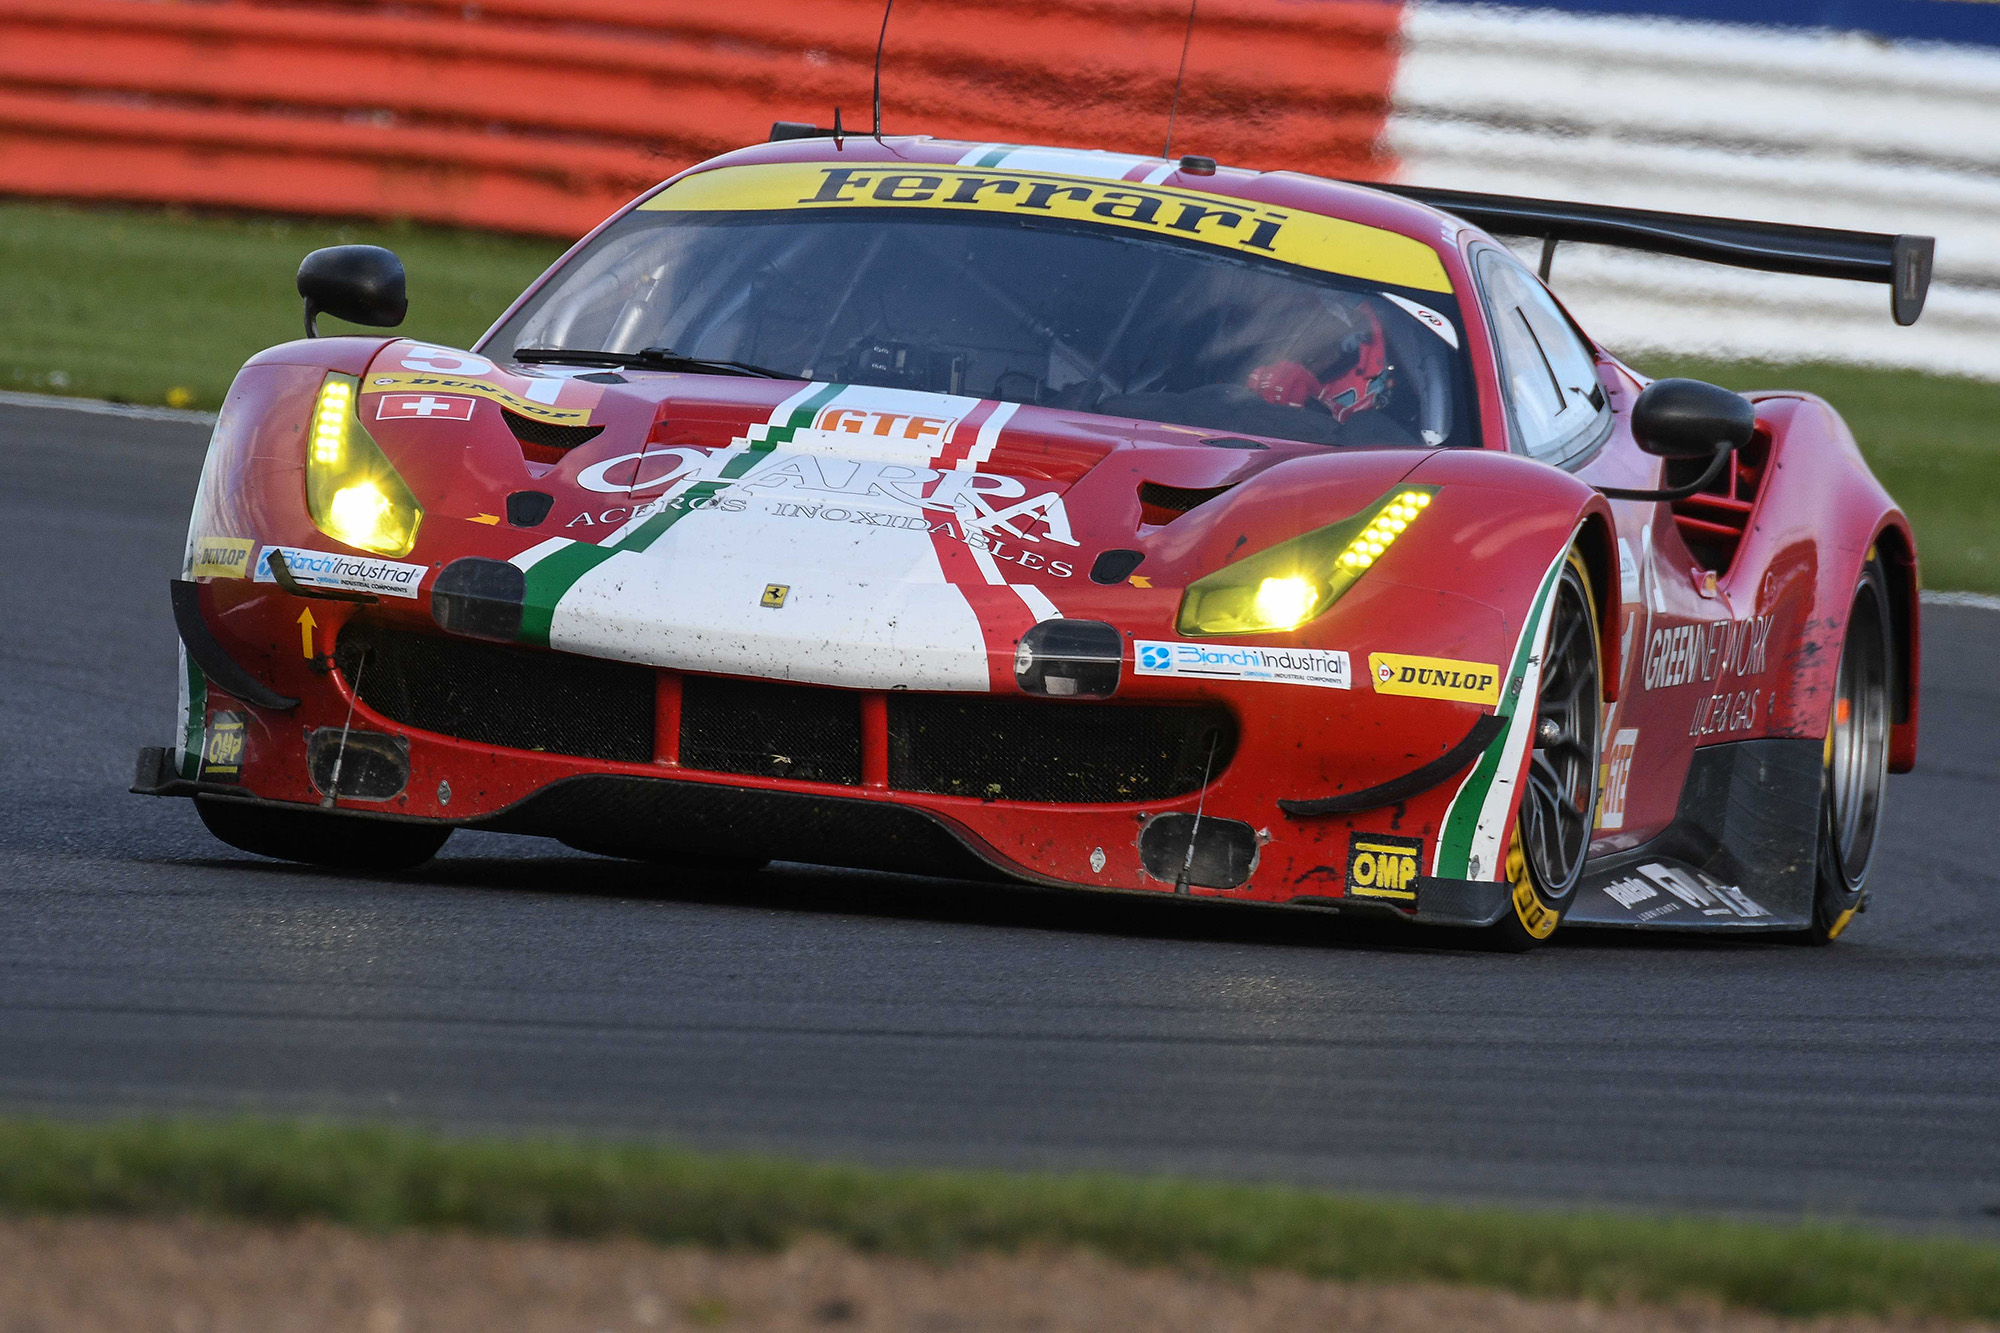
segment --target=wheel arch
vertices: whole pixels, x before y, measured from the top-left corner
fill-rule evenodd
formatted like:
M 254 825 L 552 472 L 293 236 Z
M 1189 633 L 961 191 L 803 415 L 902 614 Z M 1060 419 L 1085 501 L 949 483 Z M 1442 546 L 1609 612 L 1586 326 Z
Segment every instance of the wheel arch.
M 1918 735 L 1921 652 L 1920 629 L 1920 596 L 1915 541 L 1902 514 L 1887 515 L 1870 545 L 1870 554 L 1879 557 L 1885 576 L 1891 622 L 1891 668 L 1892 724 L 1889 761 L 1890 772 L 1907 773 L 1915 767 Z
M 1623 673 L 1617 599 L 1621 576 L 1616 536 L 1608 509 L 1599 498 L 1597 506 L 1584 510 L 1574 543 L 1586 567 L 1598 625 L 1600 667 L 1604 702 L 1616 702 Z

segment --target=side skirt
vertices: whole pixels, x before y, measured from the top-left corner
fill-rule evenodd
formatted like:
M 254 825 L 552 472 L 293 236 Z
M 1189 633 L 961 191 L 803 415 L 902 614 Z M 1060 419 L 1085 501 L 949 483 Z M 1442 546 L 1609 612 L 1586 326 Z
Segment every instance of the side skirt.
M 1642 846 L 1591 861 L 1565 924 L 1688 930 L 1798 930 L 1810 924 L 1813 902 L 1823 764 L 1823 743 L 1813 740 L 1759 739 L 1705 747 L 1695 753 L 1674 823 Z

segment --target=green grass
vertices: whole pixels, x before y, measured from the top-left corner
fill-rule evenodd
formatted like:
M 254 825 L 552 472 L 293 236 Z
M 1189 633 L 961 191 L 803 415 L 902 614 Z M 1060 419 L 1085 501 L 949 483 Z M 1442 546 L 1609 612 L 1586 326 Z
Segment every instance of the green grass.
M 2000 593 L 2000 384 L 1913 372 L 1824 364 L 1725 363 L 1663 358 L 1646 360 L 1639 368 L 1650 374 L 1701 377 L 1734 389 L 1781 388 L 1804 390 L 1825 398 L 1843 414 L 1875 473 L 1909 515 L 1918 538 L 1923 581 L 1929 587 Z
M 450 345 L 466 346 L 562 250 L 557 243 L 437 229 L 330 222 L 201 217 L 169 212 L 0 201 L 0 388 L 215 407 L 240 363 L 260 348 L 298 336 L 300 313 L 293 280 L 300 257 L 317 246 L 352 241 L 383 243 L 402 254 L 410 274 L 411 314 L 403 332 Z M 1906 372 L 1834 366 L 1648 360 L 1648 372 L 1697 375 L 1737 388 L 1794 387 L 1822 394 L 1844 413 L 1878 475 L 1913 517 L 1928 586 L 2000 592 L 2000 384 Z
M 322 221 L 199 217 L 171 212 L 0 202 L 0 389 L 62 393 L 141 403 L 217 407 L 242 362 L 264 347 L 302 336 L 301 305 L 294 282 L 299 262 L 312 248 L 354 241 L 386 245 L 402 256 L 409 274 L 410 314 L 400 333 L 457 346 L 469 345 L 564 248 L 558 243 L 429 228 Z M 323 331 L 351 328 L 323 318 Z
M 929 1258 L 1034 1245 L 1090 1248 L 1127 1263 L 1287 1269 L 1315 1277 L 1383 1282 L 1429 1280 L 1503 1288 L 1533 1296 L 1662 1301 L 1698 1298 L 1788 1315 L 1907 1312 L 1957 1318 L 2000 1318 L 2000 1246 L 1957 1238 L 1897 1236 L 1835 1225 L 1773 1226 L 1711 1220 L 1451 1208 L 1293 1190 L 1100 1175 L 1048 1176 L 872 1169 L 705 1155 L 646 1145 L 443 1137 L 420 1132 L 259 1121 L 79 1124 L 0 1119 L 0 1209 L 41 1213 L 206 1214 L 274 1224 L 316 1219 L 370 1229 L 420 1228 L 584 1238 L 629 1234 L 658 1242 L 769 1250 L 810 1232 L 866 1250 Z

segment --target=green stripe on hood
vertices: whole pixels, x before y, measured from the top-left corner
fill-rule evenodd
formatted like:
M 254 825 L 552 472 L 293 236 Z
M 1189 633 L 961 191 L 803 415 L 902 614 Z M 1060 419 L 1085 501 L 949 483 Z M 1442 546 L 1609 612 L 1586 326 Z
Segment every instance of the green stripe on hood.
M 651 516 L 616 542 L 603 545 L 577 542 L 545 557 L 526 570 L 525 604 L 518 641 L 548 647 L 556 604 L 587 574 L 619 553 L 645 551 L 694 508 L 697 501 L 715 496 L 748 471 L 762 456 L 791 441 L 799 430 L 810 426 L 818 411 L 848 386 L 828 383 L 811 394 L 794 408 L 783 425 L 770 426 L 762 439 L 752 439 L 746 449 L 723 466 L 721 479 L 696 483 L 681 497 L 686 504 L 666 508 Z

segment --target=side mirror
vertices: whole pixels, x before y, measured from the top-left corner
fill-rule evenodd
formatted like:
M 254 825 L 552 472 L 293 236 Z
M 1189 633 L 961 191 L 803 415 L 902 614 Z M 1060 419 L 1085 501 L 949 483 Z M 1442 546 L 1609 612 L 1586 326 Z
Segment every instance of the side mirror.
M 1631 427 L 1635 442 L 1645 453 L 1673 460 L 1708 461 L 1708 467 L 1689 484 L 1658 490 L 1636 490 L 1598 486 L 1598 490 L 1610 499 L 1672 501 L 1690 496 L 1717 478 L 1732 453 L 1750 442 L 1756 430 L 1755 406 L 1739 394 L 1705 382 L 1688 379 L 1662 379 L 1642 391 L 1632 410 Z
M 1639 396 L 1632 410 L 1631 427 L 1637 445 L 1651 455 L 1672 459 L 1707 459 L 1741 448 L 1751 440 L 1755 430 L 1755 410 L 1751 403 L 1739 394 L 1705 382 L 1688 379 L 1662 379 L 1651 384 Z
M 306 337 L 317 337 L 316 317 L 325 312 L 348 322 L 377 327 L 399 326 L 407 312 L 406 274 L 401 260 L 388 249 L 367 245 L 343 245 L 316 250 L 305 257 L 297 274 L 297 288 L 305 304 Z

